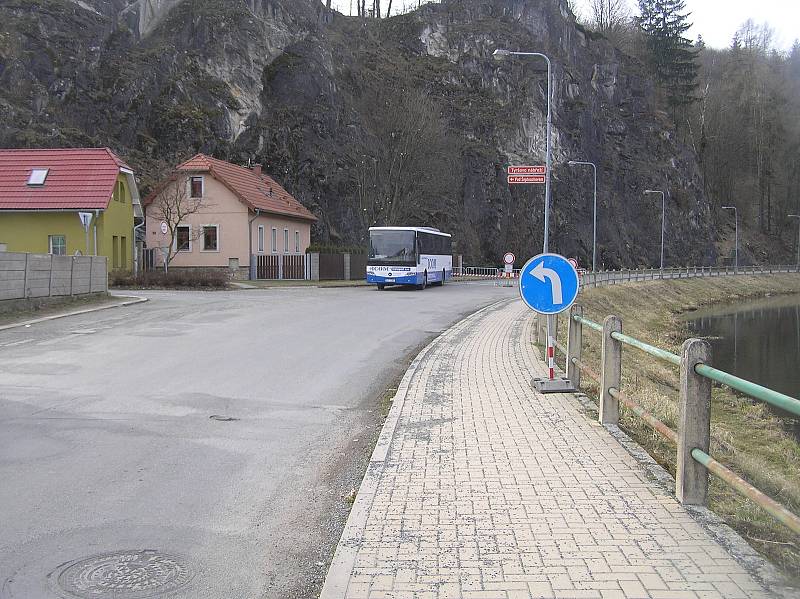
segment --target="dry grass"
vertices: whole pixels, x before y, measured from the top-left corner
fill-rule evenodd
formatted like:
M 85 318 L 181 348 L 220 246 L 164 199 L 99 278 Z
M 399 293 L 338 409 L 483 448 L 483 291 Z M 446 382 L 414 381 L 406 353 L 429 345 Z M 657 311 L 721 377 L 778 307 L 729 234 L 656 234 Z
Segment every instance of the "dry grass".
M 762 297 L 768 294 L 800 294 L 800 278 L 796 275 L 763 276 L 646 282 L 584 290 L 579 298 L 586 317 L 598 322 L 611 313 L 622 318 L 624 333 L 679 354 L 681 344 L 690 334 L 686 324 L 678 316 L 706 305 Z M 714 386 L 712 403 L 712 455 L 751 483 L 796 513 L 800 513 L 800 445 L 787 432 L 783 422 L 764 405 L 719 386 Z M 797 584 L 800 580 L 800 536 L 794 534 L 749 500 L 743 498 L 712 477 L 709 506 L 759 551 L 779 567 Z M 622 387 L 628 395 L 675 430 L 678 417 L 677 392 L 679 380 L 677 369 L 632 348 L 625 347 L 623 357 Z M 663 466 L 675 475 L 675 447 L 656 434 L 624 406 L 621 412 L 621 426 Z M 583 360 L 592 367 L 598 367 L 600 356 L 600 335 L 584 328 Z M 597 385 L 584 377 L 584 390 L 590 397 L 597 398 Z M 566 340 L 567 318 L 559 318 L 559 340 Z

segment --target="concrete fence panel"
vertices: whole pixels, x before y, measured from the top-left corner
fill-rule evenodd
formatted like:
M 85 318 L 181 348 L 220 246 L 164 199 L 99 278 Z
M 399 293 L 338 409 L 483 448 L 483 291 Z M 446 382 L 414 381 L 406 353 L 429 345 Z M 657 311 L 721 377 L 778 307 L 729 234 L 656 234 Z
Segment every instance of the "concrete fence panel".
M 47 254 L 35 254 L 0 252 L 0 300 L 19 300 L 108 292 L 107 258 L 95 256 L 55 256 Z

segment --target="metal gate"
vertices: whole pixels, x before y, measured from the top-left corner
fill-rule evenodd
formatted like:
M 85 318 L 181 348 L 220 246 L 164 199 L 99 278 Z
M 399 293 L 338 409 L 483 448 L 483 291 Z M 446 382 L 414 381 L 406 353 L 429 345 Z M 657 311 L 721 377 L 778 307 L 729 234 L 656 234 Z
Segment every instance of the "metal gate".
M 343 280 L 345 275 L 344 262 L 344 254 L 321 254 L 319 256 L 319 278 L 322 280 Z
M 256 278 L 264 280 L 277 280 L 281 279 L 294 280 L 301 280 L 305 279 L 305 262 L 306 256 L 301 254 L 271 254 L 269 255 L 257 255 L 257 259 Z
M 279 255 L 257 255 L 257 264 L 256 275 L 257 279 L 280 279 Z
M 280 274 L 282 279 L 301 280 L 305 278 L 305 254 L 299 255 L 282 255 L 282 270 Z

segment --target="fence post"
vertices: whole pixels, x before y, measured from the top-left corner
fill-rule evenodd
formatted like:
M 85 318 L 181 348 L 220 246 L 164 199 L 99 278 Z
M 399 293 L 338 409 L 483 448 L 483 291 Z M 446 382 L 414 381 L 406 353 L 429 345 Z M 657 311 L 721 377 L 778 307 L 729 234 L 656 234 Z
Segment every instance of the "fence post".
M 603 424 L 618 424 L 619 418 L 619 402 L 608 393 L 610 388 L 620 389 L 622 346 L 621 342 L 612 338 L 611 332 L 622 332 L 622 321 L 616 316 L 610 315 L 604 319 L 601 355 L 601 384 L 599 421 Z
M 678 428 L 678 441 L 676 479 L 676 495 L 681 503 L 689 505 L 707 505 L 708 473 L 706 469 L 692 458 L 691 453 L 694 448 L 698 448 L 707 453 L 709 449 L 710 437 L 711 380 L 697 374 L 694 369 L 698 363 L 709 363 L 711 354 L 710 345 L 706 341 L 698 339 L 688 339 L 683 345 L 680 372 L 680 410 Z
M 573 358 L 581 361 L 582 343 L 582 324 L 575 320 L 573 316 L 583 316 L 583 311 L 581 305 L 573 305 L 569 312 L 567 353 L 566 362 L 566 368 L 567 376 L 575 389 L 580 389 L 580 384 L 581 372 L 579 367 L 573 363 Z

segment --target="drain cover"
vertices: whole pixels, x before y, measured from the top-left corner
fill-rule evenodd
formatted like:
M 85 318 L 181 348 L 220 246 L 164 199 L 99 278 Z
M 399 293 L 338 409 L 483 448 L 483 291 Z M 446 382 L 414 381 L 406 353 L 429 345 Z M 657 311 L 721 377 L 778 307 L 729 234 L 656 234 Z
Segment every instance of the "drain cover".
M 179 589 L 191 580 L 193 573 L 179 558 L 152 550 L 129 550 L 97 555 L 64 564 L 52 574 L 58 587 L 72 597 L 80 599 L 141 599 L 155 597 Z

